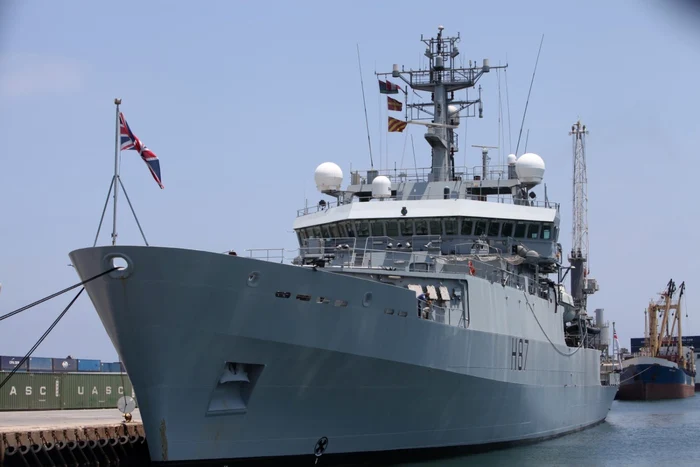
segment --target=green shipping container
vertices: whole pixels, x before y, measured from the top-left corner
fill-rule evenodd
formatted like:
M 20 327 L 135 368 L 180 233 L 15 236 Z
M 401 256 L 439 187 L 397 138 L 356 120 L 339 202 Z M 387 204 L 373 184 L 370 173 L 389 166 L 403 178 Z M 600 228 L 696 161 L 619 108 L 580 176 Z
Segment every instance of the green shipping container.
M 127 375 L 91 373 L 33 373 L 17 372 L 12 376 L 11 380 L 0 389 L 0 411 L 15 410 L 85 409 L 96 408 L 116 408 L 118 399 L 123 395 L 135 396 L 132 385 Z M 10 372 L 0 372 L 0 381 L 4 380 Z
M 61 391 L 61 375 L 46 373 L 36 373 L 16 372 L 12 377 L 0 390 L 0 410 L 45 410 L 62 408 Z M 0 372 L 0 378 L 3 382 L 10 372 Z
M 124 395 L 134 396 L 130 381 L 125 374 L 123 378 L 119 375 L 95 373 L 87 373 L 83 374 L 63 374 L 62 397 L 62 408 L 67 409 L 98 408 L 116 408 L 118 399 Z

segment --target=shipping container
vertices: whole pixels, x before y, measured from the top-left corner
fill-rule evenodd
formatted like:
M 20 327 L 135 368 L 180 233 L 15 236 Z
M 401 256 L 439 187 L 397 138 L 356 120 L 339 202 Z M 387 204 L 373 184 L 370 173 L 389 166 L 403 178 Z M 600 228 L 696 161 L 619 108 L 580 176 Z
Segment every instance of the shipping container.
M 82 359 L 78 359 L 77 367 L 79 372 L 100 372 L 101 368 L 101 361 L 99 360 Z
M 27 373 L 15 373 L 9 381 L 0 390 L 0 411 L 16 410 L 79 409 L 106 408 L 116 408 L 118 399 L 123 395 L 128 395 L 136 398 L 131 382 L 126 375 L 95 373 Z M 0 380 L 4 380 L 10 372 L 0 372 Z
M 113 362 L 108 364 L 109 366 L 109 371 L 112 372 L 117 373 L 121 373 L 125 372 L 125 370 L 122 363 L 120 362 Z
M 11 378 L 0 390 L 0 410 L 34 410 L 61 409 L 61 388 L 60 379 L 62 375 L 42 373 L 21 373 L 17 372 Z M 9 372 L 0 373 L 0 377 L 3 381 L 9 374 Z
M 93 408 L 112 408 L 117 407 L 118 398 L 124 395 L 128 395 L 134 397 L 132 386 L 128 378 L 117 375 L 98 373 L 91 373 L 89 374 L 78 374 L 64 375 L 62 390 L 62 401 L 64 409 Z
M 0 370 L 5 371 L 12 371 L 20 362 L 24 357 L 1 356 L 0 359 Z M 28 367 L 28 362 L 24 361 L 26 362 L 16 371 L 27 371 Z
M 35 372 L 52 372 L 53 369 L 52 364 L 52 358 L 36 357 L 30 357 L 28 364 L 28 371 Z
M 61 359 L 53 358 L 52 360 L 53 372 L 77 372 L 78 370 L 77 364 L 77 360 L 71 358 Z

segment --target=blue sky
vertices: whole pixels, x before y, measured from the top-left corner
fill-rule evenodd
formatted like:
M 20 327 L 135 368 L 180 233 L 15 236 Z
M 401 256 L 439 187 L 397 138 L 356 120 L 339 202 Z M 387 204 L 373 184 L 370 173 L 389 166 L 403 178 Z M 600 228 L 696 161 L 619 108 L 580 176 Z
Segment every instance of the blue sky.
M 134 133 L 160 157 L 164 190 L 160 190 L 135 152 L 122 153 L 121 175 L 150 244 L 216 251 L 296 246 L 290 227 L 306 196 L 313 205 L 320 199 L 313 182 L 314 167 L 327 160 L 339 163 L 348 178 L 349 169 L 370 167 L 355 44 L 360 47 L 375 161 L 380 159 L 379 100 L 374 70 L 390 72 L 393 62 L 416 68 L 424 48 L 419 35 L 432 36 L 441 23 L 449 34 L 461 32 L 461 58 L 479 61 L 488 56 L 492 65 L 508 62 L 508 96 L 510 104 L 512 144 L 514 148 L 541 35 L 545 37 L 523 133 L 530 129 L 528 150 L 544 157 L 549 198 L 562 203 L 562 241 L 565 252 L 570 248 L 572 156 L 569 128 L 579 117 L 588 126 L 588 174 L 591 274 L 599 280 L 601 290 L 589 300 L 589 308 L 605 307 L 607 320 L 615 320 L 623 347 L 644 331 L 643 309 L 671 278 L 688 283 L 684 334 L 700 334 L 698 268 L 691 267 L 700 210 L 691 191 L 700 172 L 696 140 L 699 130 L 700 34 L 693 9 L 669 7 L 680 2 L 623 1 L 561 2 L 449 2 L 431 11 L 425 2 L 200 2 L 121 2 L 117 8 L 104 2 L 3 2 L 0 8 L 0 195 L 3 223 L 0 232 L 0 315 L 78 281 L 67 255 L 71 250 L 92 245 L 113 170 L 115 96 L 123 99 L 122 109 Z M 87 296 L 83 295 L 34 355 L 116 359 L 116 354 Z M 72 298 L 69 293 L 0 323 L 0 355 L 24 355 Z M 472 144 L 498 145 L 498 76 L 494 72 L 481 79 L 485 100 L 484 120 L 470 119 L 458 163 L 479 165 L 480 152 Z M 411 152 L 402 152 L 406 135 L 414 134 L 419 167 L 429 167 L 429 150 L 419 127 L 405 134 L 381 134 L 383 159 L 413 167 Z M 122 196 L 118 221 L 119 244 L 141 243 L 139 232 Z M 110 243 L 111 219 L 107 217 L 98 243 Z M 501 96 L 505 100 L 505 75 L 501 75 Z

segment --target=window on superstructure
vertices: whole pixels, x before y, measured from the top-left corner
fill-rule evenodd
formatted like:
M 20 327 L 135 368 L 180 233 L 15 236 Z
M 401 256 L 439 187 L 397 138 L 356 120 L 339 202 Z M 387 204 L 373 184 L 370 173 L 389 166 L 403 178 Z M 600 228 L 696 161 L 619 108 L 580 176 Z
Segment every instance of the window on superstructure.
M 433 235 L 442 235 L 442 224 L 441 219 L 431 219 L 429 220 L 429 224 L 430 234 Z
M 479 236 L 485 233 L 486 233 L 487 227 L 487 221 L 483 220 L 477 220 L 475 224 L 474 234 L 475 236 Z
M 372 236 L 384 236 L 384 225 L 383 221 L 371 221 L 370 223 Z
M 394 238 L 399 236 L 399 227 L 398 222 L 394 220 L 391 220 L 386 222 L 386 235 L 390 237 Z
M 501 232 L 501 236 L 506 237 L 511 237 L 513 234 L 513 223 L 511 222 L 504 222 L 502 228 Z
M 462 220 L 461 229 L 461 235 L 472 235 L 473 223 L 472 219 L 465 218 Z
M 444 220 L 445 230 L 445 235 L 457 235 L 458 233 L 458 226 L 457 219 L 455 218 L 447 218 Z
M 533 224 L 529 224 L 527 237 L 530 239 L 535 239 L 539 238 L 540 224 L 538 223 L 531 223 Z
M 348 237 L 355 237 L 355 229 L 353 223 L 354 222 L 344 222 L 343 225 L 345 230 Z
M 324 239 L 325 238 L 332 238 L 332 236 L 328 224 L 326 224 L 321 226 L 322 231 Z
M 329 227 L 330 231 L 333 238 L 337 238 L 341 236 L 339 233 L 339 231 L 338 224 L 334 223 L 333 223 L 329 225 Z
M 526 230 L 526 224 L 522 222 L 519 222 L 516 224 L 514 237 L 517 238 L 522 238 L 525 236 Z
M 500 222 L 496 221 L 490 221 L 488 229 L 488 236 L 491 237 L 497 237 L 499 233 L 500 227 Z
M 322 238 L 322 233 L 320 227 L 321 226 L 314 226 L 312 227 L 313 231 L 313 236 L 316 238 Z
M 369 235 L 369 226 L 367 221 L 356 221 L 355 223 L 357 230 L 357 236 L 360 237 L 368 237 Z
M 412 236 L 414 235 L 413 226 L 413 221 L 411 220 L 400 220 L 399 223 L 400 231 L 402 236 Z
M 424 220 L 415 220 L 415 235 L 428 235 L 428 229 L 427 222 Z
M 549 240 L 551 239 L 551 233 L 552 224 L 547 223 L 543 225 L 542 232 L 542 239 Z

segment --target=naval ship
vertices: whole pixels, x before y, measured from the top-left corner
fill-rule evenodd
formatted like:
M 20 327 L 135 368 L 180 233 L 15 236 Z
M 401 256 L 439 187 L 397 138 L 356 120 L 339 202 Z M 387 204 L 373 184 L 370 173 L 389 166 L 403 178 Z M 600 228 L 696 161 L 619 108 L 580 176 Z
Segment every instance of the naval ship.
M 315 181 L 325 200 L 299 211 L 293 225 L 299 244 L 298 255 L 289 262 L 239 254 L 150 246 L 102 246 L 73 250 L 69 256 L 82 280 L 121 266 L 84 286 L 135 387 L 151 458 L 154 464 L 209 460 L 219 465 L 269 459 L 323 464 L 361 458 L 436 456 L 541 440 L 593 426 L 605 420 L 618 387 L 600 382 L 600 352 L 588 343 L 589 320 L 562 283 L 559 204 L 537 198 L 534 189 L 543 182 L 545 163 L 538 154 L 509 155 L 506 167 L 457 168 L 455 164 L 459 119 L 482 114 L 482 98 L 459 100 L 456 92 L 474 88 L 478 80 L 493 69 L 487 60 L 461 68 L 456 61 L 460 36 L 445 37 L 441 26 L 436 36 L 422 39 L 429 67 L 407 71 L 395 64 L 390 73 L 377 73 L 381 93 L 425 93 L 430 101 L 406 104 L 406 119 L 389 120 L 395 129 L 411 124 L 423 125 L 431 156 L 430 168 L 395 172 L 354 171 L 344 189 L 344 173 L 336 163 L 322 162 L 315 171 Z

